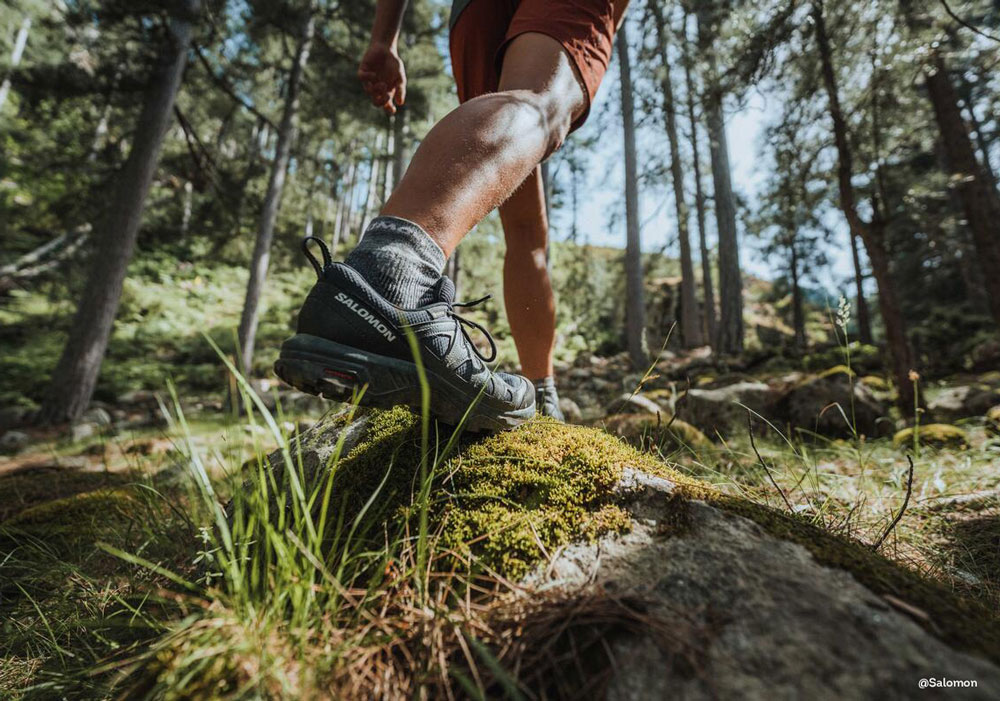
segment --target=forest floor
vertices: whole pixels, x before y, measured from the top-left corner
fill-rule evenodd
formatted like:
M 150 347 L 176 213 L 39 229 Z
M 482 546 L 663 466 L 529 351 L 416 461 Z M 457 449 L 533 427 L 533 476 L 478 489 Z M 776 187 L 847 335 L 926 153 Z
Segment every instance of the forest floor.
M 309 608 L 316 591 L 342 601 L 360 595 L 323 582 L 301 583 L 314 563 L 306 558 L 292 566 L 274 554 L 267 585 L 261 592 L 239 584 L 249 565 L 241 560 L 219 573 L 218 511 L 260 459 L 338 407 L 280 386 L 268 371 L 279 341 L 285 336 L 309 272 L 275 274 L 265 302 L 253 388 L 274 417 L 273 425 L 259 409 L 237 413 L 227 406 L 226 395 L 239 396 L 237 383 L 200 331 L 225 348 L 240 301 L 239 270 L 184 270 L 168 275 L 151 262 L 142 284 L 128 285 L 94 406 L 76 426 L 41 429 L 15 425 L 41 398 L 37 368 L 54 364 L 70 306 L 55 310 L 42 293 L 14 295 L 0 311 L 6 334 L 0 342 L 0 427 L 0 451 L 0 698 L 100 698 L 152 682 L 136 670 L 158 668 L 157 690 L 215 699 L 220 688 L 187 689 L 193 676 L 263 686 L 278 696 L 301 692 L 310 661 L 302 650 L 344 649 L 368 623 Z M 916 439 L 895 435 L 904 426 L 875 348 L 824 346 L 805 356 L 754 349 L 743 358 L 715 359 L 704 349 L 687 352 L 662 351 L 648 370 L 632 370 L 623 356 L 600 357 L 576 351 L 559 356 L 560 386 L 571 422 L 606 430 L 670 469 L 845 537 L 937 582 L 963 598 L 997 610 L 1000 597 L 1000 416 L 988 412 L 1000 399 L 1000 372 L 971 372 L 919 381 L 930 406 Z M 412 570 L 425 554 L 414 553 L 408 538 L 383 549 L 383 571 Z M 286 625 L 329 628 L 329 636 L 296 648 L 271 623 L 294 614 Z M 399 610 L 385 626 L 423 626 L 408 616 L 426 607 L 427 592 L 400 591 Z M 370 561 L 371 552 L 355 552 L 343 568 Z M 231 655 L 201 655 L 222 645 Z M 501 344 L 513 358 L 509 337 Z
M 270 428 L 259 412 L 235 415 L 215 396 L 174 403 L 168 394 L 136 393 L 128 405 L 99 407 L 85 430 L 33 431 L 30 444 L 0 461 L 0 570 L 4 570 L 0 606 L 6 611 L 0 638 L 0 693 L 17 698 L 27 688 L 31 695 L 86 698 L 106 693 L 108 679 L 130 669 L 150 640 L 161 639 L 200 606 L 214 607 L 211 598 L 178 593 L 177 581 L 197 581 L 210 550 L 211 508 L 205 505 L 198 474 L 208 477 L 216 503 L 224 503 L 239 483 L 243 470 L 282 442 L 312 424 L 330 406 L 271 384 L 257 385 L 277 418 Z M 1000 603 L 1000 441 L 983 417 L 961 420 L 962 446 L 936 447 L 894 443 L 892 437 L 790 438 L 768 430 L 752 441 L 745 426 L 713 441 L 656 442 L 645 435 L 624 437 L 681 473 L 705 481 L 724 491 L 785 512 L 867 545 L 883 539 L 882 554 L 992 609 Z M 601 428 L 607 415 L 577 419 Z M 586 395 L 567 387 L 567 397 Z M 617 389 L 603 399 L 615 403 Z M 665 402 L 664 392 L 647 392 Z

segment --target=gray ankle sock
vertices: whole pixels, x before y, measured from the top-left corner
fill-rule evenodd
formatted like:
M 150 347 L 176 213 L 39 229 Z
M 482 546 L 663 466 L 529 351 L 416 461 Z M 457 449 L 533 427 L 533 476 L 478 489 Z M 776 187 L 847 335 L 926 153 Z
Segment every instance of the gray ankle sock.
M 442 250 L 419 225 L 401 218 L 380 215 L 370 223 L 359 244 L 347 257 L 344 262 L 361 274 L 374 289 L 391 303 L 404 309 L 413 308 L 427 302 L 424 296 L 439 279 L 446 260 Z

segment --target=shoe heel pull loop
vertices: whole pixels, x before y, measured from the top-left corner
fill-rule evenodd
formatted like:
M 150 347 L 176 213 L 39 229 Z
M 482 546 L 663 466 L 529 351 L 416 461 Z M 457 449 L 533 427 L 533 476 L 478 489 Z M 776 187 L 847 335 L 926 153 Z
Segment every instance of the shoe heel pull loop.
M 323 240 L 314 236 L 308 236 L 303 239 L 301 244 L 303 252 L 316 271 L 317 277 L 321 277 L 324 269 L 332 264 L 332 257 L 330 251 Z M 322 267 L 319 262 L 313 254 L 309 245 L 311 242 L 315 242 L 320 248 L 323 260 Z

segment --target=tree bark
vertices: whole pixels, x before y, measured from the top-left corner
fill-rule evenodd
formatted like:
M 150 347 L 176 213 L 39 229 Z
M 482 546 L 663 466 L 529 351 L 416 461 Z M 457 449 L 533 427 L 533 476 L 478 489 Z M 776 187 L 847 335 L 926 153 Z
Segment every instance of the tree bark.
M 864 243 L 878 288 L 880 305 L 898 393 L 898 403 L 904 413 L 912 415 L 914 408 L 914 389 L 908 373 L 913 367 L 913 359 L 907 337 L 906 326 L 891 277 L 888 252 L 885 247 L 883 225 L 876 226 L 864 221 L 858 213 L 852 181 L 853 155 L 848 138 L 848 129 L 841 105 L 830 45 L 825 23 L 822 0 L 814 0 L 812 7 L 814 31 L 819 51 L 823 84 L 828 97 L 829 107 L 838 159 L 838 187 L 841 207 L 848 222 L 852 236 L 857 236 Z
M 393 142 L 391 179 L 390 186 L 391 191 L 395 190 L 405 170 L 407 158 L 406 137 L 406 122 L 408 112 L 405 105 L 397 106 L 397 111 L 393 118 Z
M 625 261 L 626 289 L 626 344 L 634 369 L 643 369 L 649 359 L 645 336 L 645 313 L 642 264 L 640 242 L 637 161 L 634 116 L 634 104 L 628 43 L 625 24 L 619 29 L 616 41 L 620 72 L 625 168 L 626 226 L 627 231 Z
M 800 284 L 800 266 L 798 254 L 798 248 L 795 236 L 792 236 L 789 247 L 790 251 L 790 268 L 792 288 L 792 305 L 795 346 L 798 351 L 804 351 L 806 347 L 805 319 L 802 294 Z
M 670 167 L 680 253 L 681 271 L 681 298 L 680 302 L 681 330 L 683 345 L 689 349 L 703 344 L 698 308 L 696 286 L 688 226 L 689 215 L 684 193 L 684 184 L 678 135 L 676 123 L 676 104 L 671 77 L 667 35 L 661 6 L 650 5 L 655 27 L 658 47 L 660 52 L 663 72 L 661 81 L 664 103 L 663 108 L 670 152 Z
M 117 179 L 104 225 L 103 234 L 98 236 L 89 274 L 62 354 L 52 374 L 48 391 L 39 414 L 39 420 L 50 423 L 78 419 L 90 403 L 118 309 L 127 268 L 134 251 L 146 198 L 154 176 L 164 136 L 172 118 L 174 103 L 183 75 L 192 34 L 192 26 L 201 5 L 197 0 L 177 4 L 177 13 L 169 22 L 169 42 L 163 57 L 163 64 L 151 79 L 136 126 L 132 149 Z
M 718 230 L 720 315 L 718 335 L 718 350 L 723 353 L 736 354 L 742 352 L 744 340 L 742 286 L 735 207 L 731 181 L 731 173 L 723 112 L 723 96 L 717 80 L 715 60 L 711 45 L 714 32 L 711 28 L 710 9 L 706 2 L 699 6 L 698 19 L 699 43 L 705 58 L 709 76 L 709 83 L 705 103 L 714 189 L 715 211 Z
M 27 41 L 32 22 L 31 17 L 25 17 L 16 36 L 11 55 L 8 75 L 4 79 L 0 87 L 0 109 L 2 109 L 6 101 L 11 85 L 10 73 L 18 66 L 21 60 Z
M 696 92 L 692 74 L 687 35 L 688 12 L 685 6 L 684 19 L 684 35 L 682 43 L 682 62 L 684 66 L 687 97 L 687 113 L 689 124 L 689 137 L 692 153 L 693 173 L 695 184 L 695 202 L 702 273 L 702 282 L 704 303 L 703 314 L 705 331 L 709 342 L 713 348 L 718 348 L 718 333 L 713 278 L 707 238 L 705 196 L 702 184 L 698 121 L 695 114 Z
M 872 330 L 868 305 L 864 292 L 864 275 L 857 241 L 857 237 L 853 231 L 848 231 L 855 275 L 854 276 L 856 291 L 856 300 L 860 342 L 866 344 L 873 344 L 874 340 Z
M 285 183 L 292 147 L 296 134 L 296 125 L 302 77 L 307 64 L 315 29 L 315 10 L 311 4 L 301 32 L 289 75 L 286 98 L 281 121 L 279 126 L 274 160 L 264 201 L 258 224 L 256 239 L 250 266 L 250 272 L 245 299 L 238 331 L 243 374 L 249 376 L 251 370 L 258 320 L 259 303 L 268 269 L 275 224 Z
M 997 231 L 1000 224 L 1000 199 L 976 157 L 971 138 L 959 107 L 957 95 L 942 55 L 934 48 L 926 77 L 926 86 L 941 136 L 945 156 L 954 181 L 972 237 L 987 288 L 987 296 L 994 321 L 1000 326 L 1000 236 Z

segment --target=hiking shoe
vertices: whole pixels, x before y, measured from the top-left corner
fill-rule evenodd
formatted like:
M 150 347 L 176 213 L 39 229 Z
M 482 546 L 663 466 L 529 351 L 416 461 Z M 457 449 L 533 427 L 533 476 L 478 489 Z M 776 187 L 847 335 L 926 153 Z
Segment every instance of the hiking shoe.
M 420 412 L 422 395 L 419 376 L 407 332 L 411 332 L 418 347 L 430 391 L 430 415 L 450 425 L 456 425 L 467 415 L 465 427 L 474 431 L 507 429 L 535 416 L 535 387 L 524 377 L 493 371 L 486 365 L 496 358 L 496 345 L 485 328 L 456 314 L 455 308 L 471 306 L 486 299 L 464 304 L 454 303 L 455 287 L 451 280 L 443 275 L 429 292 L 430 303 L 411 310 L 397 308 L 374 290 L 353 268 L 341 263 L 333 263 L 325 246 L 320 242 L 325 262 L 322 267 L 308 249 L 309 238 L 302 245 L 319 278 L 299 312 L 296 335 L 283 342 L 274 370 L 282 380 L 302 391 L 346 403 L 360 396 L 359 405 L 387 408 L 402 404 Z M 472 341 L 466 327 L 478 328 L 490 342 L 490 356 L 483 355 Z
M 535 403 L 537 413 L 542 416 L 550 417 L 560 422 L 565 422 L 565 418 L 559 406 L 559 399 L 553 378 L 548 377 L 535 383 Z

